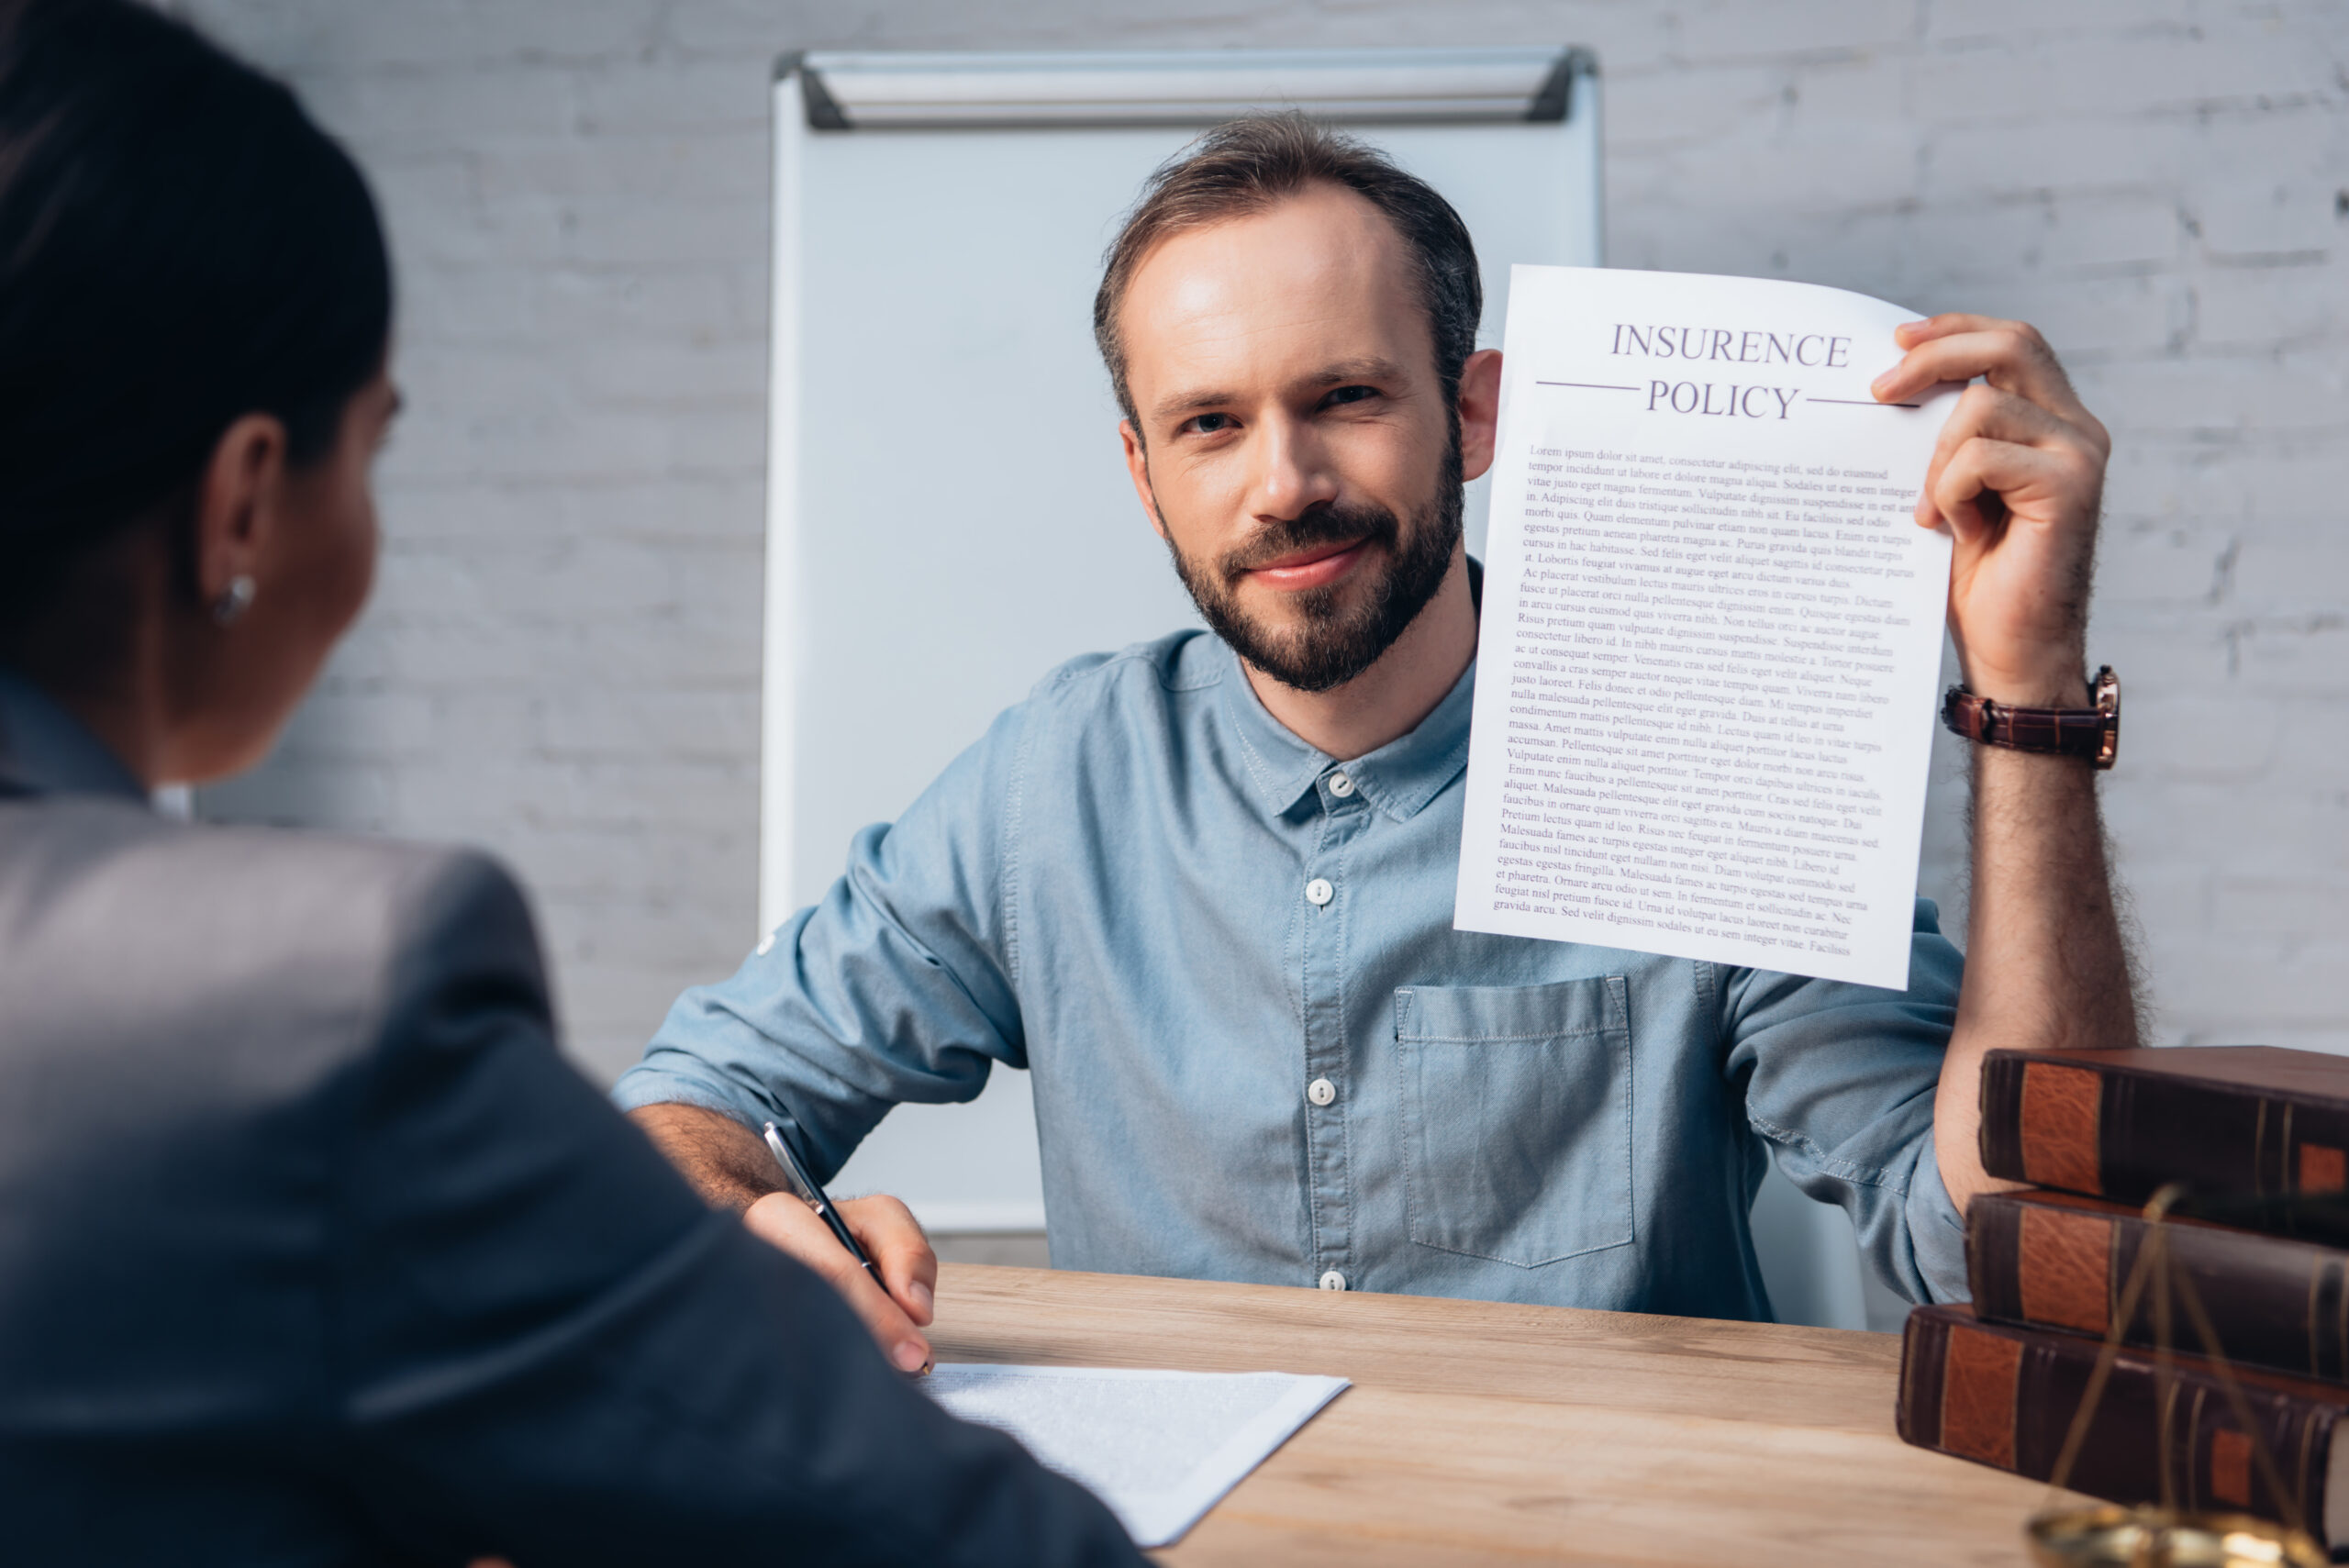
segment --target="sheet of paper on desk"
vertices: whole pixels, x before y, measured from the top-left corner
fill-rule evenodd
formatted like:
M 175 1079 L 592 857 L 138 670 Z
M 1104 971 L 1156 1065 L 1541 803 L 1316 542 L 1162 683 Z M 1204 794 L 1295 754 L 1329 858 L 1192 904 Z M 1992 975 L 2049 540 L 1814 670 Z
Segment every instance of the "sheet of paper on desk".
M 1348 1385 L 1347 1379 L 1269 1373 L 1218 1373 L 945 1362 L 920 1385 L 950 1413 L 1012 1434 L 1045 1465 L 1085 1485 L 1108 1505 L 1140 1546 L 1169 1545 Z
M 1948 535 L 1916 528 L 1911 508 L 1958 388 L 1944 388 L 1908 407 L 1876 404 L 1869 383 L 1901 358 L 1891 330 L 1916 313 L 1845 291 L 1778 281 L 1518 265 L 1512 272 L 1455 925 L 1463 929 L 1575 941 L 1904 989 L 1950 558 Z

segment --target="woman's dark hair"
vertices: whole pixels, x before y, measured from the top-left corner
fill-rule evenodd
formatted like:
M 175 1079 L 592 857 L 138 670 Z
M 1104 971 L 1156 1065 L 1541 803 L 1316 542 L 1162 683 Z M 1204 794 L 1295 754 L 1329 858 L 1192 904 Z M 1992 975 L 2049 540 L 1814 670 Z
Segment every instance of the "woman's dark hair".
M 231 421 L 262 411 L 284 421 L 291 463 L 311 462 L 333 446 L 348 400 L 382 365 L 391 317 L 391 273 L 375 207 L 356 165 L 310 120 L 285 87 L 232 59 L 185 27 L 128 0 L 0 0 L 0 627 L 23 615 L 77 558 L 189 489 Z

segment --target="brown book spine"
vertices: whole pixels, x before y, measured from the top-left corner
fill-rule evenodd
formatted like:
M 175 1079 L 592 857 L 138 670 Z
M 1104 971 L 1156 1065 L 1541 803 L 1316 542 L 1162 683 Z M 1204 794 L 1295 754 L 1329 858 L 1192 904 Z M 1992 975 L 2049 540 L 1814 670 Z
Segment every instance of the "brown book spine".
M 1897 1424 L 1904 1441 L 2043 1481 L 2050 1479 L 2102 1346 L 2083 1337 L 1979 1321 L 1964 1307 L 1927 1307 L 1912 1312 L 1906 1329 Z M 2127 1505 L 2162 1501 L 2165 1473 L 2172 1499 L 2182 1508 L 2243 1511 L 2281 1522 L 2289 1513 L 2261 1475 L 2249 1438 L 2214 1372 L 2198 1358 L 2178 1357 L 2165 1391 L 2150 1355 L 2123 1351 L 2116 1361 L 2066 1484 L 2071 1489 Z M 2238 1375 L 2256 1424 L 2308 1532 L 2327 1540 L 2325 1469 L 2336 1425 L 2349 1410 L 2337 1390 L 2245 1370 Z
M 1987 1170 L 1994 1176 L 2129 1203 L 2143 1203 L 2167 1182 L 2184 1182 L 2203 1192 L 2279 1199 L 2349 1190 L 2349 1101 L 2148 1070 L 2124 1062 L 2098 1065 L 2095 1052 L 2038 1053 L 1993 1051 L 1986 1057 L 1981 1082 L 1980 1151 Z
M 2102 1339 L 2110 1330 L 2151 1228 L 2128 1207 L 2050 1194 L 2011 1193 L 1977 1196 L 1967 1212 L 1967 1261 L 1974 1308 L 1982 1319 L 2069 1330 Z M 2169 1267 L 2192 1285 L 2229 1361 L 2314 1379 L 2349 1383 L 2349 1251 L 2187 1219 L 2168 1225 Z M 2155 1282 L 2149 1275 L 2121 1335 L 2128 1344 L 2148 1348 L 2157 1345 Z M 2173 1307 L 2170 1339 L 2176 1348 L 2197 1352 L 2204 1348 L 2182 1305 Z

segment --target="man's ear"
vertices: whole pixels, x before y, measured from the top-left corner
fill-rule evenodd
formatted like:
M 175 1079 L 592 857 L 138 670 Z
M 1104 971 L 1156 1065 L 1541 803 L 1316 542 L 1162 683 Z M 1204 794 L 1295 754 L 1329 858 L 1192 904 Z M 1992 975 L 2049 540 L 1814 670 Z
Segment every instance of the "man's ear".
M 197 484 L 195 512 L 195 587 L 202 605 L 217 604 L 238 577 L 259 578 L 275 542 L 286 475 L 287 433 L 282 421 L 273 415 L 256 413 L 240 416 L 223 433 Z
M 1489 470 L 1495 455 L 1503 354 L 1499 350 L 1486 350 L 1475 352 L 1464 361 L 1459 384 L 1458 406 L 1464 480 L 1474 481 Z
M 1152 528 L 1163 541 L 1167 533 L 1158 507 L 1149 473 L 1147 454 L 1141 439 L 1130 420 L 1122 420 L 1118 428 L 1130 479 Z

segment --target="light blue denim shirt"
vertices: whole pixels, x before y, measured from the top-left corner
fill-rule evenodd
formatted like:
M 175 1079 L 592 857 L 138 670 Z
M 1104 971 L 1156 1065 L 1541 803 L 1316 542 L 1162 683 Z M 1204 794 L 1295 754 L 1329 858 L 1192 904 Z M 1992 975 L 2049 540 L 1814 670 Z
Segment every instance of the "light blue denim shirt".
M 863 829 L 844 876 L 728 981 L 686 992 L 615 1094 L 624 1106 L 678 1100 L 785 1126 L 827 1176 L 896 1103 L 970 1100 L 998 1063 L 1031 1072 L 1053 1264 L 1070 1268 L 1738 1318 L 1770 1315 L 1747 1219 L 1768 1156 L 1811 1196 L 1843 1206 L 1879 1275 L 1912 1300 L 1963 1296 L 1962 1231 L 1935 1165 L 1931 1109 L 1963 963 L 1920 901 L 1907 994 L 1627 951 L 1454 930 L 1453 920 L 1474 669 L 1410 735 L 1341 766 L 1270 717 L 1224 643 L 1196 630 L 1063 666 L 994 724 L 896 824 Z

